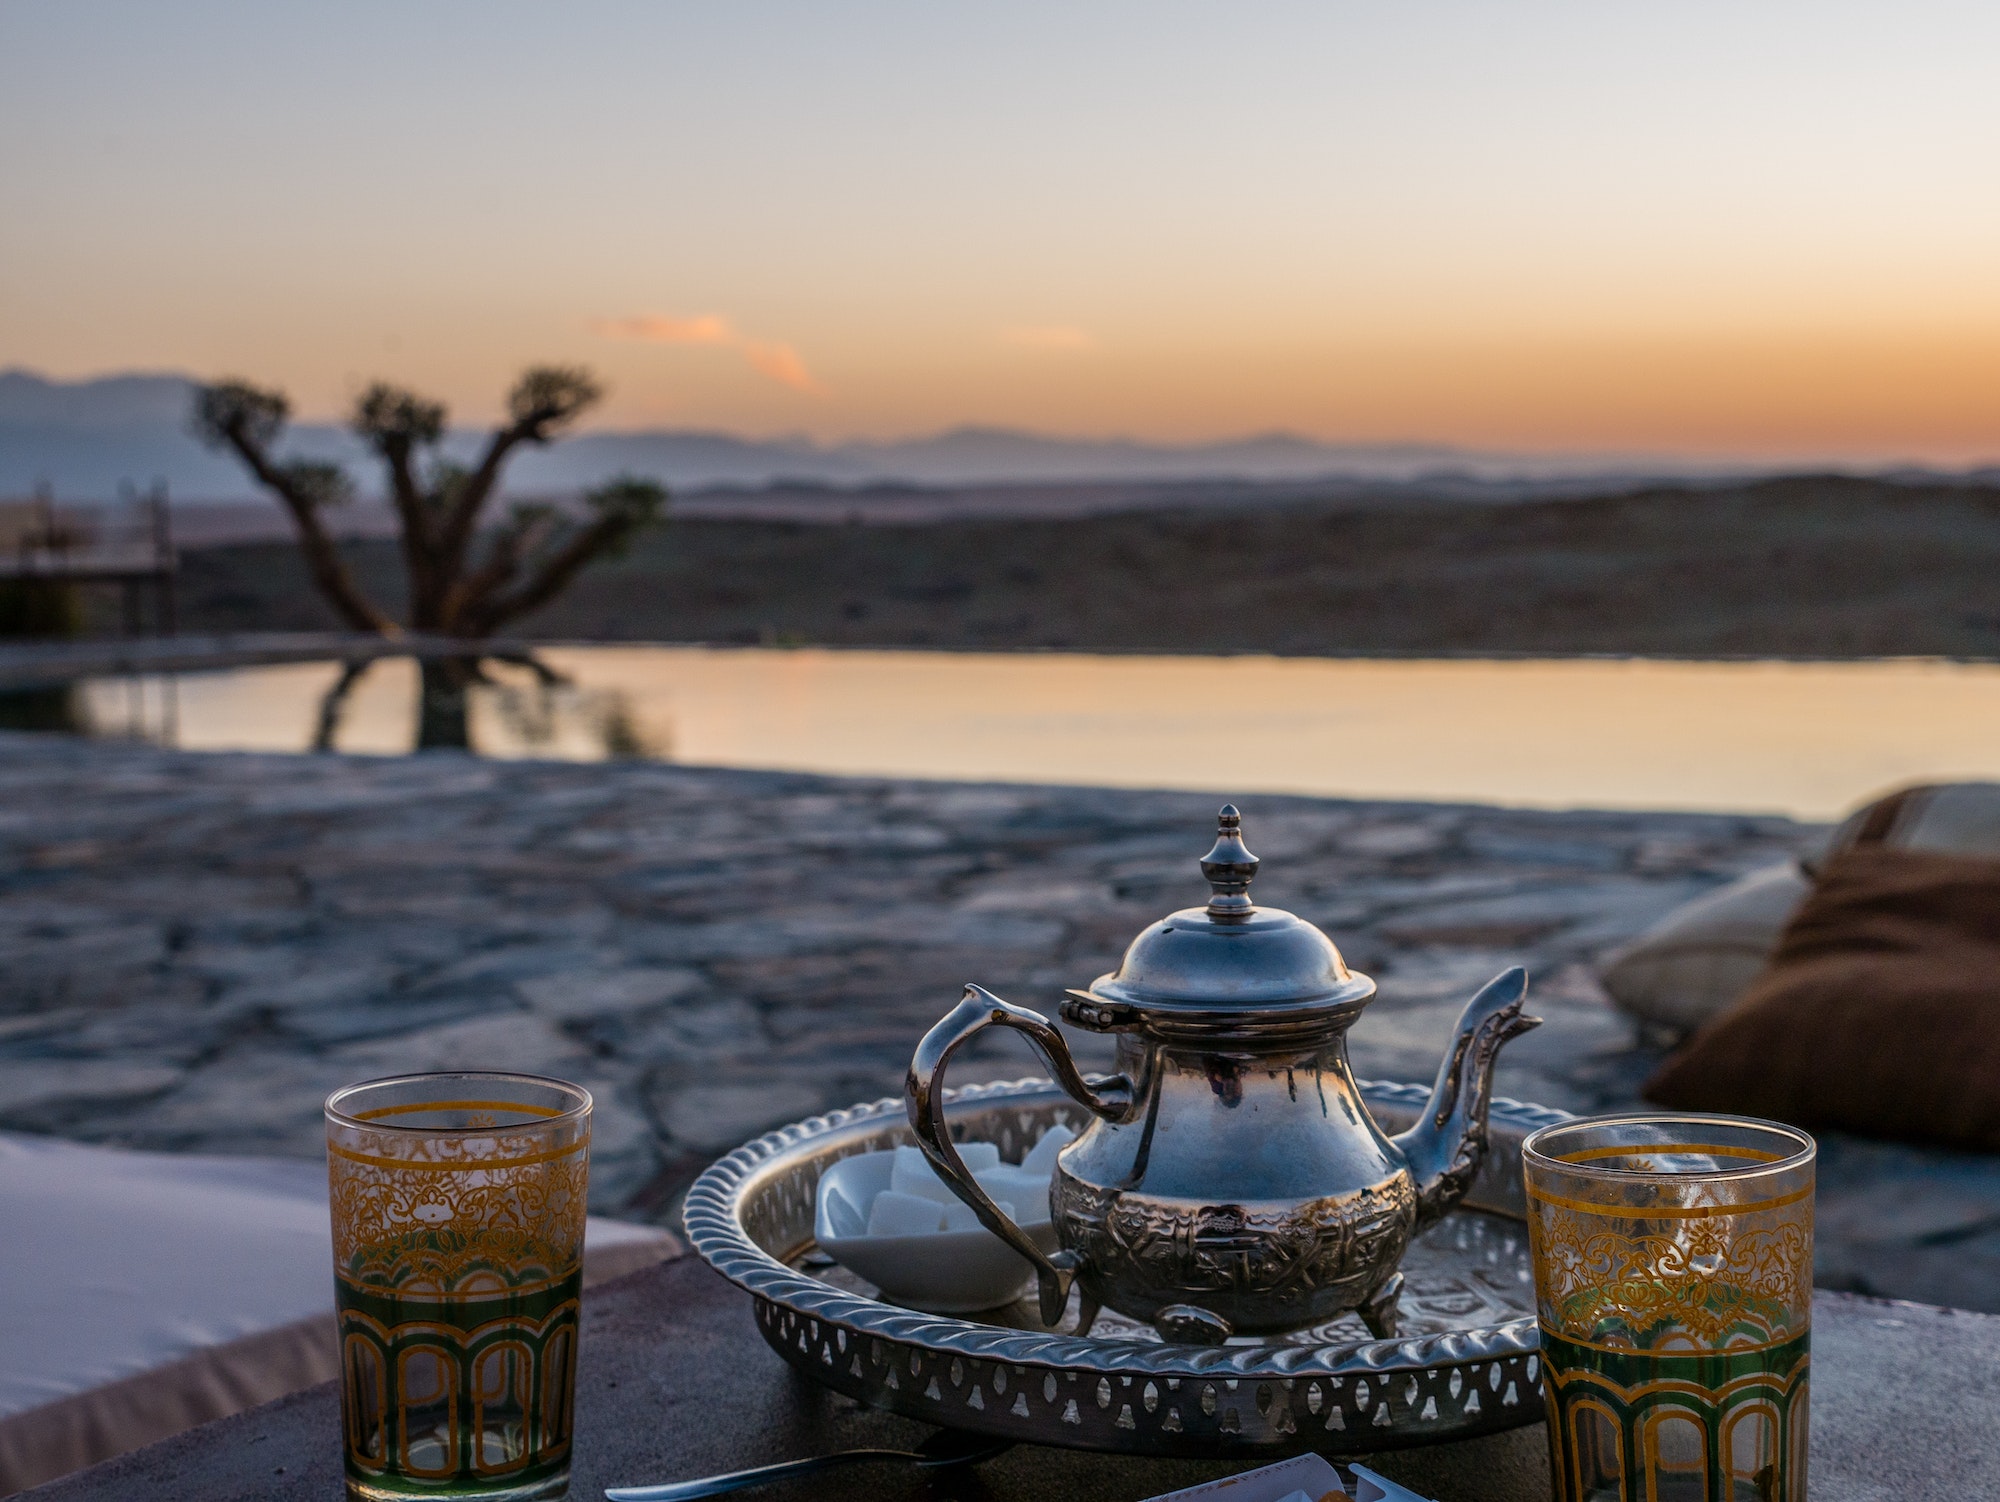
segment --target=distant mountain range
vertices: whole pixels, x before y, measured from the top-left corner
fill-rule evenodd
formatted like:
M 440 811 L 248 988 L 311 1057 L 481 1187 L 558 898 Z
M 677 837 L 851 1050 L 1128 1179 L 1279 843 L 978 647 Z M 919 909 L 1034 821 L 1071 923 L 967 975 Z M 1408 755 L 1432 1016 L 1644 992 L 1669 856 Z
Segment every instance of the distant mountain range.
M 806 438 L 759 440 L 703 431 L 590 432 L 519 456 L 509 470 L 509 489 L 518 494 L 568 493 L 623 471 L 651 476 L 682 492 L 722 487 L 1031 485 L 1070 482 L 1223 480 L 1269 482 L 1319 479 L 1407 481 L 1432 477 L 1476 481 L 1631 479 L 1743 473 L 1743 468 L 1635 459 L 1489 453 L 1432 444 L 1327 444 L 1284 433 L 1181 446 L 1116 439 L 1070 439 L 997 428 L 964 427 L 905 441 L 820 444 Z M 209 500 L 248 499 L 254 491 L 233 459 L 204 449 L 187 431 L 193 379 L 172 373 L 123 374 L 79 382 L 52 381 L 20 368 L 0 371 L 0 496 L 24 494 L 45 483 L 63 500 L 109 500 L 125 482 L 141 487 L 163 479 L 176 497 Z M 303 423 L 288 430 L 282 449 L 290 455 L 348 462 L 365 488 L 374 478 L 361 445 L 341 427 Z M 475 451 L 481 433 L 455 433 L 448 446 L 461 457 Z

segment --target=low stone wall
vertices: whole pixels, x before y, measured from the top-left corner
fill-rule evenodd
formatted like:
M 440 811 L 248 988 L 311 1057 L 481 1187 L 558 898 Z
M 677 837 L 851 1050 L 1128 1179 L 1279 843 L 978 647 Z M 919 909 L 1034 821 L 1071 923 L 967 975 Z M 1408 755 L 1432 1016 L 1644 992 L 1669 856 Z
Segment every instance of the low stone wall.
M 600 1209 L 662 1215 L 701 1165 L 761 1130 L 813 1112 L 897 1092 L 915 1040 L 970 980 L 1044 1010 L 1109 967 L 1145 923 L 1206 896 L 1194 862 L 1212 839 L 1215 795 L 844 779 L 667 766 L 188 754 L 51 737 L 0 736 L 0 1127 L 170 1150 L 318 1155 L 321 1099 L 336 1085 L 389 1072 L 450 1067 L 519 1067 L 581 1080 L 598 1096 L 592 1199 Z M 1359 1074 L 1428 1081 L 1463 999 L 1506 964 L 1527 963 L 1544 1027 L 1508 1046 L 1499 1091 L 1580 1111 L 1628 1105 L 1654 1061 L 1591 981 L 1591 962 L 1683 899 L 1808 844 L 1815 831 L 1782 820 L 1714 815 L 1575 813 L 1255 797 L 1241 799 L 1249 845 L 1265 860 L 1256 895 L 1321 923 L 1382 990 L 1352 1037 Z M 2000 1163 L 1870 1144 L 1828 1143 L 1821 1209 L 1824 1282 L 2000 1308 Z M 1013 1040 L 972 1055 L 955 1075 L 962 1082 L 1039 1072 Z

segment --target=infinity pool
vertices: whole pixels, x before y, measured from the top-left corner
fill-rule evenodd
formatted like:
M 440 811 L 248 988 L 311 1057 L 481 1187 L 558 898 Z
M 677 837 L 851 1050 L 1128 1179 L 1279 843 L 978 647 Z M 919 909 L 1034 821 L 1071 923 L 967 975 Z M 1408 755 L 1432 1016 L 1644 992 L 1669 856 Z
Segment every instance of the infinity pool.
M 474 699 L 474 740 L 486 755 L 580 758 L 638 754 L 694 763 L 838 773 L 1490 802 L 1521 805 L 1765 811 L 1825 819 L 1887 785 L 1918 779 L 2000 778 L 2000 666 L 1913 659 L 1834 663 L 1615 660 L 1384 660 L 610 646 L 549 649 L 544 658 L 575 683 L 546 693 L 516 669 Z M 140 732 L 187 748 L 301 751 L 311 746 L 320 699 L 338 675 L 331 663 L 84 685 L 86 715 L 101 734 Z M 407 661 L 375 665 L 351 693 L 333 746 L 346 752 L 399 753 L 412 746 L 416 671 Z

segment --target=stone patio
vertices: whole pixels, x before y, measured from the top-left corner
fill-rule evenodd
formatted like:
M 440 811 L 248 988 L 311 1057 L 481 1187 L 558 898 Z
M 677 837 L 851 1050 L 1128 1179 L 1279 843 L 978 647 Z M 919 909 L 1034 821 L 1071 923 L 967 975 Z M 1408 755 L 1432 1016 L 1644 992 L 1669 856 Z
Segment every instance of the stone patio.
M 971 980 L 1042 1009 L 1107 968 L 1142 925 L 1205 894 L 1193 862 L 1209 842 L 1218 795 L 828 778 L 659 765 L 208 755 L 20 735 L 0 737 L 0 1126 L 154 1149 L 317 1156 L 320 1100 L 335 1085 L 385 1072 L 444 1067 L 524 1067 L 584 1081 L 597 1095 L 593 1207 L 665 1219 L 700 1166 L 765 1127 L 897 1090 L 915 1040 Z M 1382 990 L 1352 1039 L 1359 1074 L 1428 1081 L 1462 1000 L 1504 965 L 1527 963 L 1545 1027 L 1508 1047 L 1499 1091 L 1579 1111 L 1629 1106 L 1657 1058 L 1607 1006 L 1590 973 L 1596 958 L 1687 897 L 1811 844 L 1818 831 L 1775 818 L 1576 812 L 1252 797 L 1238 800 L 1263 868 L 1256 895 L 1321 923 Z M 2000 1310 L 2000 1161 L 1835 1137 L 1822 1143 L 1819 1281 L 1838 1288 Z M 1019 1043 L 1003 1040 L 957 1069 L 960 1082 L 1037 1072 Z

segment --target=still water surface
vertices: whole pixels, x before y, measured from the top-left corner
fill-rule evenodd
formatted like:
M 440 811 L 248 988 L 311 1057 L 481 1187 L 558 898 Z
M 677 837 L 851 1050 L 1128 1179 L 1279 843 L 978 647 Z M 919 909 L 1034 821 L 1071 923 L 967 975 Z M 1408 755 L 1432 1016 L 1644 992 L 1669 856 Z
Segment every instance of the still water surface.
M 586 758 L 642 754 L 691 763 L 857 774 L 1489 802 L 1530 806 L 1742 810 L 1830 818 L 1881 787 L 1917 779 L 2000 778 L 2000 665 L 1897 660 L 1844 663 L 1164 657 L 606 646 L 547 650 L 544 658 L 576 685 L 544 694 L 522 673 L 475 697 L 474 740 L 487 755 Z M 317 664 L 180 676 L 174 685 L 173 743 L 196 749 L 306 750 L 334 666 Z M 375 665 L 351 695 L 334 745 L 349 752 L 398 753 L 412 746 L 416 673 L 407 661 Z M 106 734 L 139 719 L 160 734 L 163 685 L 102 681 L 84 686 L 88 717 Z

